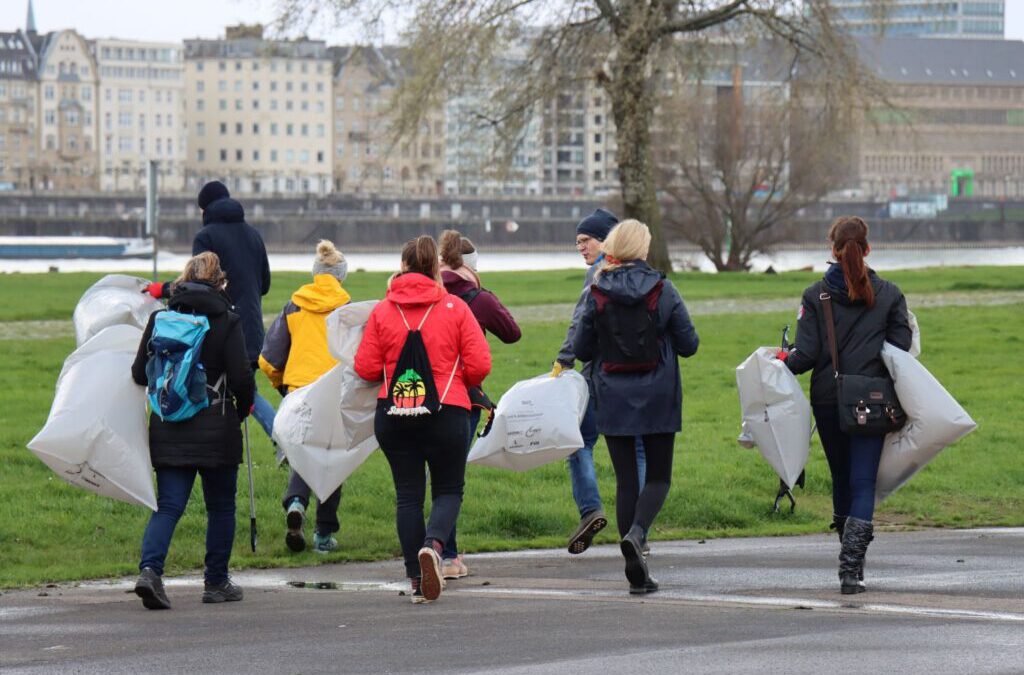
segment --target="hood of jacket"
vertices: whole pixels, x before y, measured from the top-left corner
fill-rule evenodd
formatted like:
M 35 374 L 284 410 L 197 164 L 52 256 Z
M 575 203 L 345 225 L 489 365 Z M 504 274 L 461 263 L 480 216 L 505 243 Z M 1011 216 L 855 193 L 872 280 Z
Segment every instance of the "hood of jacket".
M 863 300 L 850 300 L 848 293 L 848 289 L 841 265 L 837 263 L 831 263 L 825 274 L 823 280 L 833 300 L 839 304 L 848 305 L 861 304 Z M 879 290 L 881 280 L 873 270 L 868 267 L 868 278 L 876 292 Z
M 430 304 L 437 302 L 444 298 L 447 291 L 433 279 L 418 273 L 405 273 L 394 276 L 389 283 L 386 295 L 387 299 L 397 304 L 410 306 Z
M 451 271 L 442 271 L 442 281 L 447 292 L 453 295 L 461 296 L 481 287 L 478 284 Z
M 203 224 L 207 225 L 211 223 L 225 223 L 244 222 L 245 215 L 242 205 L 237 201 L 231 198 L 223 198 L 210 203 L 207 208 L 203 211 Z
M 641 302 L 647 295 L 665 276 L 642 261 L 635 261 L 609 271 L 602 271 L 594 283 L 598 288 L 606 293 L 614 301 L 622 304 L 631 305 Z
M 207 284 L 199 282 L 184 282 L 172 285 L 172 294 L 168 304 L 169 308 L 176 311 L 201 314 L 211 317 L 228 312 L 232 307 L 227 297 L 221 292 Z
M 341 285 L 337 278 L 330 274 L 314 275 L 313 283 L 302 286 L 291 296 L 292 302 L 299 307 L 310 312 L 321 314 L 329 313 L 350 301 L 350 296 Z

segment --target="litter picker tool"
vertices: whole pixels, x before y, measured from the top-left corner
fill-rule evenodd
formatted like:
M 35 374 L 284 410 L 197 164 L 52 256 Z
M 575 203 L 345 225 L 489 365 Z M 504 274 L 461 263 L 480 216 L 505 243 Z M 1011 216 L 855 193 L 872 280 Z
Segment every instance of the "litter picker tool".
M 246 418 L 243 422 L 244 437 L 247 460 L 249 492 L 250 522 L 250 539 L 252 552 L 256 553 L 257 541 L 257 530 L 254 491 L 253 463 L 248 430 L 248 419 Z

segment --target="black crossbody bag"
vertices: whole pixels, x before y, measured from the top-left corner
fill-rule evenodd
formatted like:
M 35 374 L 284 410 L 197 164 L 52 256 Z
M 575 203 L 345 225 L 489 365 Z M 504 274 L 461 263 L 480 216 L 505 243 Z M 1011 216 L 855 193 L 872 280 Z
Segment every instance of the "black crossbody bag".
M 826 327 L 837 391 L 840 430 L 846 434 L 860 436 L 881 436 L 900 429 L 906 424 L 907 417 L 897 397 L 891 378 L 840 374 L 837 342 L 830 295 L 823 291 L 819 296 L 824 310 Z

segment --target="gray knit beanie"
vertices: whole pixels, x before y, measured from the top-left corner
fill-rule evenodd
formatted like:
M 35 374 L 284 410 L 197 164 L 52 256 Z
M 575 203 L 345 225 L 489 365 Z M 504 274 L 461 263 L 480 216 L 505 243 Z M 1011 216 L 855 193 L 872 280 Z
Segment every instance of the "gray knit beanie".
M 336 249 L 334 244 L 328 240 L 321 240 L 317 246 L 317 253 L 312 270 L 313 275 L 328 274 L 332 275 L 340 282 L 344 282 L 347 275 L 348 264 L 342 253 Z

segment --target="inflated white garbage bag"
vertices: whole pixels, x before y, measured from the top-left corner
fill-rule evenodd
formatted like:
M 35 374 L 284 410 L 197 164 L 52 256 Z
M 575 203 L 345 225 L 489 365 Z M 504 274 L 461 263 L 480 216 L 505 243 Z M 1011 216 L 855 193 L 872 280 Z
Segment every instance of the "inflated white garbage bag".
M 379 383 L 366 382 L 357 376 L 352 365 L 369 314 L 377 301 L 348 304 L 336 310 L 328 318 L 328 340 L 332 354 L 341 362 L 314 382 L 291 393 L 282 400 L 274 420 L 273 437 L 288 459 L 290 466 L 294 468 L 321 500 L 327 499 L 367 458 L 378 446 L 373 429 Z
M 920 362 L 908 353 L 886 342 L 880 354 L 893 379 L 897 396 L 908 418 L 904 428 L 886 436 L 876 481 L 876 503 L 880 503 L 938 455 L 944 449 L 975 429 L 977 425 L 970 416 Z
M 735 369 L 743 422 L 739 442 L 746 447 L 756 446 L 787 487 L 793 487 L 804 468 L 809 454 L 811 431 L 811 408 L 799 382 L 783 362 L 775 358 L 778 348 L 762 346 Z
M 148 280 L 126 275 L 112 274 L 104 277 L 98 281 L 85 292 L 76 306 L 73 316 L 77 346 L 81 346 L 92 337 L 108 326 L 124 324 L 134 326 L 141 330 L 145 329 L 150 315 L 163 307 L 162 303 L 142 291 L 149 284 Z
M 554 378 L 547 374 L 516 383 L 501 398 L 497 405 L 492 427 L 487 436 L 478 439 L 471 450 L 467 461 L 488 466 L 524 471 L 563 459 L 583 446 L 583 442 L 579 427 L 585 414 L 589 398 L 587 383 L 581 374 L 575 371 L 567 371 Z
M 142 337 L 142 330 L 134 326 L 116 325 L 102 330 L 68 357 L 57 381 L 55 396 L 48 419 L 42 430 L 28 444 L 29 449 L 63 479 L 69 483 L 104 496 L 157 509 L 149 451 L 145 387 L 137 385 L 132 379 L 130 369 Z
M 908 315 L 909 323 L 912 333 L 912 342 L 909 350 L 909 354 L 916 358 L 920 356 L 921 352 L 921 338 L 919 325 L 915 315 L 913 312 L 908 310 Z

